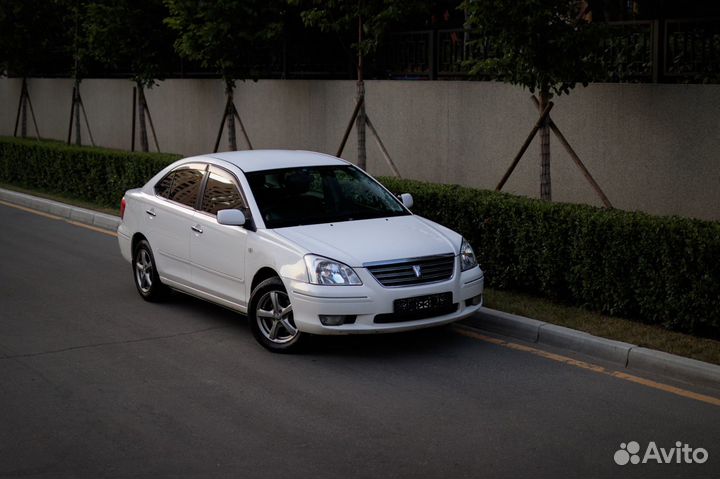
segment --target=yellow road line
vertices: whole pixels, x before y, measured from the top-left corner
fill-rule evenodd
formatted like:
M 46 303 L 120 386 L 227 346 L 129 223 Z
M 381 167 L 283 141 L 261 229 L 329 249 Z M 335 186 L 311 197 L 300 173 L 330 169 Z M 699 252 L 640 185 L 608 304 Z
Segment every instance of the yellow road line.
M 48 218 L 58 220 L 64 219 L 62 217 L 40 211 L 36 210 L 30 208 L 15 204 L 0 200 L 0 204 L 17 209 L 31 213 Z
M 102 228 L 78 222 L 71 220 L 65 220 L 67 223 L 94 231 L 100 233 L 108 235 L 108 236 L 117 237 L 117 233 L 112 231 L 107 230 Z
M 101 228 L 95 226 L 82 223 L 62 217 L 19 205 L 0 200 L 0 204 L 27 212 L 50 219 L 61 220 L 72 225 L 80 227 L 110 236 L 117 237 L 117 233 Z
M 472 329 L 462 325 L 454 324 L 452 329 L 459 334 L 468 337 L 515 350 L 525 352 L 548 359 L 613 377 L 624 380 L 669 393 L 706 403 L 716 406 L 720 406 L 720 398 L 713 397 L 697 393 L 622 372 L 609 370 L 602 366 L 578 360 L 565 356 L 538 349 L 522 344 L 506 341 L 498 338 L 487 336 L 477 332 Z

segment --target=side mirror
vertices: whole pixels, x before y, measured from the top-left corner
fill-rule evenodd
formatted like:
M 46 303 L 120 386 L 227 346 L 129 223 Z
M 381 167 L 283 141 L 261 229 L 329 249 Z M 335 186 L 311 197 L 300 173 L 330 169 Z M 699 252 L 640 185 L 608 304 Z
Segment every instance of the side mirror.
M 245 214 L 241 211 L 237 209 L 225 209 L 217 212 L 217 221 L 219 224 L 231 226 L 242 226 L 246 224 L 246 219 Z
M 412 208 L 412 207 L 414 203 L 412 195 L 408 193 L 403 193 L 400 195 L 400 199 L 402 203 L 405 207 L 409 209 Z

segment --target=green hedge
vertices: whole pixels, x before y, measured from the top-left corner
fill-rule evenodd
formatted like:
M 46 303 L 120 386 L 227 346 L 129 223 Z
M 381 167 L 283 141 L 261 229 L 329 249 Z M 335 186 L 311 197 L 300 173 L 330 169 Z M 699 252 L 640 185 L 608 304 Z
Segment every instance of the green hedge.
M 124 192 L 128 189 L 141 186 L 152 176 L 171 162 L 181 157 L 177 155 L 153 153 L 134 153 L 108 149 L 70 146 L 60 142 L 27 140 L 12 138 L 0 137 L 0 181 L 29 189 L 36 189 L 90 202 L 107 207 L 117 207 Z
M 720 223 L 676 217 L 658 217 L 642 213 L 603 209 L 582 205 L 553 203 L 490 191 L 382 177 L 383 182 L 391 191 L 412 193 L 415 203 L 414 212 L 450 227 L 463 234 L 474 246 L 489 286 L 500 289 L 511 289 L 561 300 L 603 312 L 664 326 L 669 329 L 720 338 Z
M 654 217 L 646 214 L 602 209 L 581 205 L 552 203 L 482 190 L 383 177 L 382 182 L 393 191 L 413 193 L 415 212 L 459 231 L 474 245 L 490 287 L 526 292 L 569 302 L 607 313 L 662 325 L 670 329 L 720 338 L 720 223 L 673 217 Z M 91 202 L 103 206 L 116 207 L 125 190 L 144 184 L 153 174 L 180 156 L 167 154 L 132 153 L 98 148 L 78 147 L 53 142 L 0 138 L 0 181 L 30 189 L 37 189 Z

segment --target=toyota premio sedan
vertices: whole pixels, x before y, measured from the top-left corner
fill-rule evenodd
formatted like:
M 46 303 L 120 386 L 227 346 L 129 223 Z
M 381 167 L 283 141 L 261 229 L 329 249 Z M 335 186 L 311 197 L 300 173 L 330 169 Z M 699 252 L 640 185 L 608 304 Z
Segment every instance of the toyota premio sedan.
M 412 198 L 408 193 L 396 197 L 362 170 L 341 159 L 323 154 L 303 151 L 257 150 L 206 155 L 179 160 L 158 173 L 144 187 L 127 191 L 122 201 L 118 241 L 123 256 L 131 263 L 134 282 L 140 295 L 149 302 L 160 298 L 171 288 L 247 314 L 254 337 L 267 349 L 280 352 L 294 350 L 310 335 L 396 332 L 441 325 L 469 316 L 480 308 L 485 280 L 470 244 L 460 234 L 410 212 Z

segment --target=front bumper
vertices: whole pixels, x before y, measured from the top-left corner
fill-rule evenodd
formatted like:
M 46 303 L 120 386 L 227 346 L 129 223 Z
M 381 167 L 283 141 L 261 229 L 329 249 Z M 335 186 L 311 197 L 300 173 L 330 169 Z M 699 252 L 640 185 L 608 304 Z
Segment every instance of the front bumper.
M 484 284 L 483 272 L 477 267 L 459 274 L 459 265 L 456 265 L 456 272 L 451 279 L 442 282 L 404 287 L 384 287 L 364 268 L 354 268 L 363 283 L 359 286 L 325 286 L 315 285 L 287 278 L 283 279 L 293 306 L 293 315 L 296 326 L 303 332 L 326 335 L 339 334 L 364 334 L 406 331 L 445 324 L 462 319 L 476 312 L 482 306 L 482 301 L 477 305 L 466 304 L 466 301 L 483 294 Z M 457 307 L 454 312 L 423 319 L 376 323 L 374 316 L 393 313 L 393 302 L 398 299 L 441 293 L 450 292 Z M 325 326 L 320 321 L 319 315 L 349 315 L 356 316 L 354 323 L 337 326 Z

